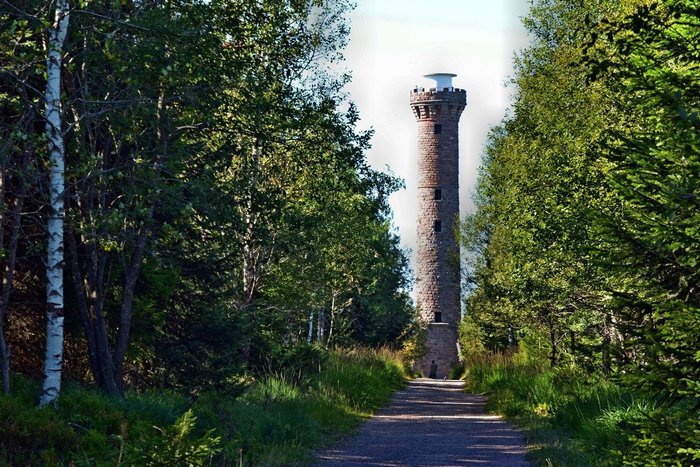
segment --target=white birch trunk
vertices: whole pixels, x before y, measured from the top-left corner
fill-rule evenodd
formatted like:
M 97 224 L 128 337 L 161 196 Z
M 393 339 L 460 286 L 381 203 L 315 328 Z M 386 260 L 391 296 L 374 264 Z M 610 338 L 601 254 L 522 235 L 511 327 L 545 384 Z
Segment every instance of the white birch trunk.
M 312 343 L 313 335 L 314 311 L 310 311 L 309 314 L 308 324 L 307 343 L 309 345 Z
M 330 311 L 330 321 L 329 328 L 328 337 L 326 341 L 326 346 L 330 345 L 333 333 L 334 322 L 335 312 L 335 305 L 337 293 L 333 293 Z
M 325 312 L 322 308 L 318 313 L 317 330 L 317 342 L 322 345 L 324 342 L 324 332 Z
M 44 367 L 44 379 L 40 404 L 42 406 L 55 402 L 60 393 L 63 351 L 64 312 L 63 293 L 63 273 L 64 251 L 63 247 L 64 195 L 64 166 L 65 150 L 62 129 L 61 102 L 61 75 L 63 47 L 68 28 L 69 18 L 69 9 L 68 0 L 56 0 L 55 22 L 49 30 L 48 41 L 46 99 L 46 131 L 48 143 L 50 166 L 50 212 L 48 222 L 47 295 L 47 325 L 46 348 Z

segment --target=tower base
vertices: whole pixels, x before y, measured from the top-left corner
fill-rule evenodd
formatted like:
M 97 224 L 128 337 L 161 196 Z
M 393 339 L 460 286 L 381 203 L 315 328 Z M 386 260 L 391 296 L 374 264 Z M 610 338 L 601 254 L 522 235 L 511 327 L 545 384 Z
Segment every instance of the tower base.
M 449 377 L 451 370 L 459 364 L 458 350 L 457 345 L 458 339 L 456 325 L 451 323 L 440 323 L 432 322 L 428 324 L 426 342 L 427 352 L 420 360 L 416 362 L 415 369 L 421 373 L 424 377 L 428 377 L 431 372 L 431 367 L 433 360 L 437 366 L 437 369 L 435 377 L 441 379 Z

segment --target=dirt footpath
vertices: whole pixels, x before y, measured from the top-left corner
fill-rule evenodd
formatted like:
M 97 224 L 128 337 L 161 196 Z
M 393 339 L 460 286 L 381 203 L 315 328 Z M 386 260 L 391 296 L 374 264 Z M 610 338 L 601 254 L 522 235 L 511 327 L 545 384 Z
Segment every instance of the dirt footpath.
M 418 379 L 409 383 L 406 388 L 395 395 L 389 406 L 383 409 L 362 427 L 356 436 L 318 454 L 318 466 L 348 466 L 365 465 L 388 466 L 450 466 L 463 465 L 496 466 L 530 466 L 525 457 L 526 452 L 521 434 L 498 416 L 484 414 L 484 397 L 463 393 L 463 381 Z

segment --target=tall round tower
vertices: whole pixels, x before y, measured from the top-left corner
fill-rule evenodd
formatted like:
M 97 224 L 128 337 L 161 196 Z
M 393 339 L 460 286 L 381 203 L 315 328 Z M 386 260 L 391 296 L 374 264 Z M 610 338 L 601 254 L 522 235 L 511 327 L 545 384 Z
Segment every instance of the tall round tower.
M 459 169 L 458 128 L 459 118 L 466 105 L 466 90 L 452 88 L 453 74 L 439 73 L 425 76 L 436 81 L 436 87 L 431 89 L 416 88 L 410 92 L 410 104 L 418 123 L 419 172 L 418 197 L 416 292 L 417 303 L 423 320 L 428 324 L 427 354 L 416 364 L 425 377 L 430 374 L 433 361 L 437 366 L 437 378 L 444 378 L 458 364 L 457 327 L 461 318 L 460 307 L 460 288 L 459 247 L 455 233 L 455 229 L 459 214 L 459 194 L 458 173 Z

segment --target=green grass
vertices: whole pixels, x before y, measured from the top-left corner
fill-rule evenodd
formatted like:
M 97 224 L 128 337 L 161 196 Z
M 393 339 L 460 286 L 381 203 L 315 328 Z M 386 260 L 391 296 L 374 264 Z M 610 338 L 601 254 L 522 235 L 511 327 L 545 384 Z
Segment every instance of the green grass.
M 621 464 L 620 453 L 624 453 L 631 445 L 625 427 L 640 419 L 649 408 L 645 400 L 635 398 L 631 393 L 606 380 L 587 375 L 574 366 L 564 366 L 552 369 L 545 363 L 532 362 L 517 354 L 482 354 L 468 362 L 465 376 L 468 391 L 489 394 L 487 409 L 505 415 L 525 430 L 531 449 L 531 458 L 538 465 L 575 466 L 612 466 Z
M 319 370 L 309 375 L 280 373 L 259 378 L 239 397 L 217 393 L 200 394 L 194 401 L 170 392 L 130 394 L 124 399 L 109 398 L 94 391 L 73 385 L 66 385 L 56 408 L 36 408 L 39 388 L 37 383 L 16 378 L 12 396 L 0 396 L 0 465 L 189 465 L 237 465 L 241 459 L 244 465 L 304 464 L 309 461 L 313 449 L 328 445 L 352 429 L 386 402 L 394 391 L 403 385 L 406 377 L 400 357 L 389 351 L 345 349 L 329 353 Z

